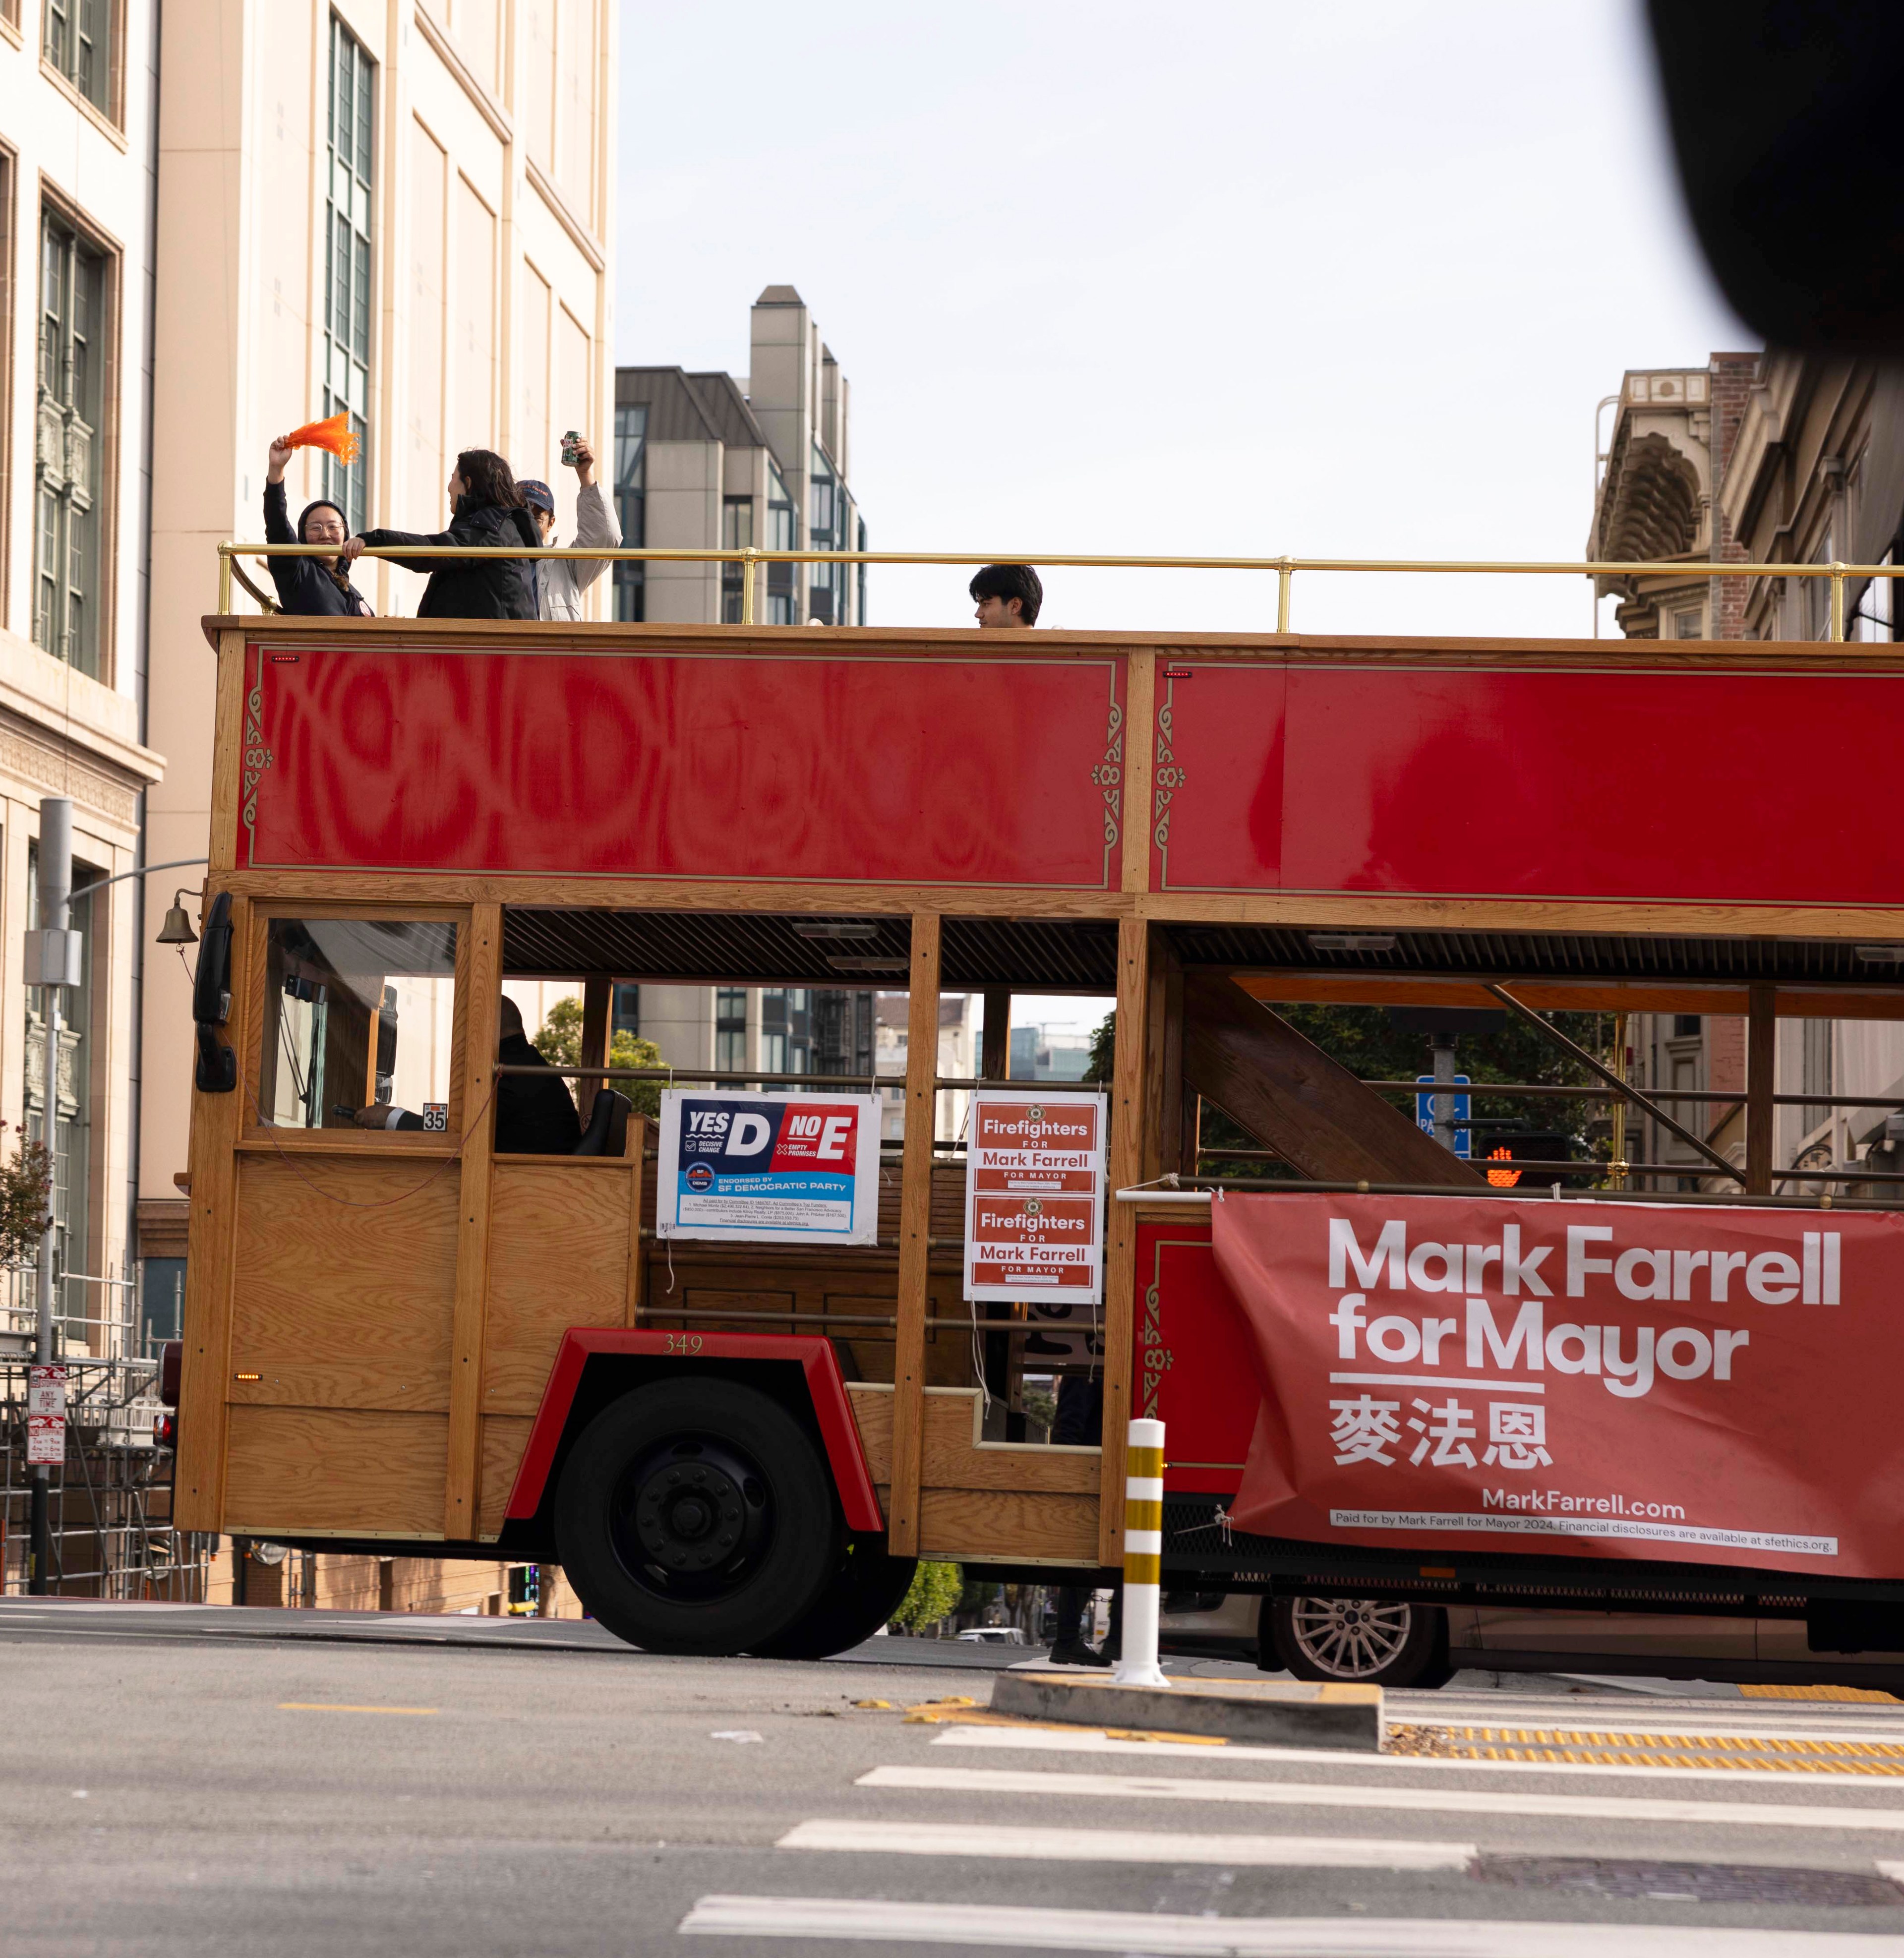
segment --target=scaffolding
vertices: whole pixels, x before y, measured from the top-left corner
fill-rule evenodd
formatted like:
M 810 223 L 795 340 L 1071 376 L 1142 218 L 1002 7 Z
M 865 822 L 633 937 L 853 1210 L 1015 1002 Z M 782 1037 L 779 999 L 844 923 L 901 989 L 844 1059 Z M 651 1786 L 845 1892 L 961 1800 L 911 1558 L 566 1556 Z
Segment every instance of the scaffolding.
M 68 1370 L 68 1411 L 65 1459 L 49 1471 L 49 1593 L 103 1599 L 205 1602 L 214 1538 L 171 1529 L 173 1453 L 156 1442 L 155 1427 L 166 1411 L 159 1397 L 159 1345 L 138 1324 L 142 1269 L 135 1263 L 128 1275 L 64 1272 L 55 1279 L 53 1358 Z M 0 1595 L 24 1595 L 28 1589 L 29 1511 L 33 1472 L 27 1461 L 27 1384 L 35 1346 L 35 1266 L 0 1266 Z

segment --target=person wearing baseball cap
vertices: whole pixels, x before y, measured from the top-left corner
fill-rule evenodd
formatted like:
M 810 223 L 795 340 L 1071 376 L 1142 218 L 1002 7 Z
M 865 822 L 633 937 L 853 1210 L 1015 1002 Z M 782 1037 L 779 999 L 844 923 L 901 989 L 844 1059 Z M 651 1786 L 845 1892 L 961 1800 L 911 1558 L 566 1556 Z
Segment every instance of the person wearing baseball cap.
M 594 476 L 594 458 L 589 443 L 572 432 L 562 442 L 563 460 L 575 468 L 578 480 L 575 541 L 576 546 L 613 549 L 623 540 L 615 515 Z M 540 618 L 553 620 L 580 620 L 584 594 L 610 562 L 604 559 L 562 559 L 537 560 Z M 555 497 L 548 484 L 533 479 L 519 479 L 517 486 L 546 547 L 557 544 Z

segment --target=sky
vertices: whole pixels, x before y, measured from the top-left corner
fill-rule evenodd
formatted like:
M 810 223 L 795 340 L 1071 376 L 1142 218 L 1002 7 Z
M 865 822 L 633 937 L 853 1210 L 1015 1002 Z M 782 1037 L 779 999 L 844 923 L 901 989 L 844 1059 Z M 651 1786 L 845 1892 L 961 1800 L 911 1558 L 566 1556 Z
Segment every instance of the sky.
M 957 8 L 838 0 L 821 13 L 730 0 L 719 8 L 626 7 L 622 24 L 616 330 L 619 361 L 746 370 L 749 305 L 768 283 L 797 285 L 853 386 L 849 476 L 876 549 L 1491 559 L 1582 557 L 1592 508 L 1595 406 L 1630 368 L 1691 363 L 1757 344 L 1720 299 L 1694 249 L 1665 149 L 1648 48 L 1634 0 L 1367 0 L 1329 8 L 1275 0 L 1164 10 L 1120 0 L 969 0 Z M 1594 619 L 1584 579 L 1310 574 L 1296 578 L 1292 624 L 1315 632 L 1588 635 Z M 1102 629 L 1272 630 L 1275 581 L 1260 573 L 1053 570 L 1044 623 Z M 870 575 L 873 623 L 959 626 L 971 617 L 963 573 L 881 567 Z

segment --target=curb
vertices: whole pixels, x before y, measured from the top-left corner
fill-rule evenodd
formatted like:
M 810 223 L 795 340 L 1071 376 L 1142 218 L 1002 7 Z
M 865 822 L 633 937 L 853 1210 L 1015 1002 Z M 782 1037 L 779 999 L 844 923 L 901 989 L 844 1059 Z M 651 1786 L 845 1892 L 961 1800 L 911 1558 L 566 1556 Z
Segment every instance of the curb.
M 1383 1689 L 1361 1684 L 1266 1682 L 1256 1684 L 1185 1679 L 1161 1689 L 1057 1674 L 1009 1671 L 995 1676 L 990 1702 L 993 1712 L 1099 1728 L 1132 1728 L 1273 1745 L 1331 1747 L 1369 1753 L 1380 1751 L 1383 1733 Z

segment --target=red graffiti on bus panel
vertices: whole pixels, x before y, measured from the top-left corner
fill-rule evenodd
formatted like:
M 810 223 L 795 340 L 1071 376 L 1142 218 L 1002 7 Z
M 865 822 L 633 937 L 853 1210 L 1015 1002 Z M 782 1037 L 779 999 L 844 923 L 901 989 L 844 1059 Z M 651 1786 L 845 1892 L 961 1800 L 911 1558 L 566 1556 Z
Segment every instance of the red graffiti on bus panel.
M 251 866 L 366 867 L 705 879 L 857 880 L 1104 889 L 1115 886 L 1122 747 L 1121 661 L 641 653 L 606 656 L 305 646 L 263 653 L 248 651 L 246 779 L 241 796 L 241 860 Z

